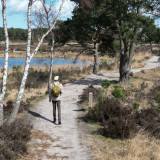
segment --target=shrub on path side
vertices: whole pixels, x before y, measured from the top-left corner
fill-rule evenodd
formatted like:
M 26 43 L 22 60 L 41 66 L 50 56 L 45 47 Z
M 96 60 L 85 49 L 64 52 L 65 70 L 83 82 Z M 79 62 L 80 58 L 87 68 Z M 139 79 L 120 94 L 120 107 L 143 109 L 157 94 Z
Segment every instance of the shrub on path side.
M 107 137 L 116 138 L 121 139 L 128 138 L 132 135 L 136 135 L 135 134 L 139 129 L 143 129 L 148 132 L 157 137 L 160 138 L 160 116 L 156 109 L 151 108 L 147 109 L 140 110 L 136 110 L 131 106 L 125 106 L 122 101 L 113 97 L 107 97 L 106 99 L 100 100 L 99 101 L 99 102 L 96 106 L 89 110 L 86 116 L 87 121 L 101 122 L 101 124 L 103 127 L 103 134 Z
M 80 102 L 85 102 L 89 100 L 89 92 L 92 92 L 93 94 L 93 99 L 95 102 L 98 101 L 98 98 L 100 94 L 100 89 L 98 88 L 93 87 L 93 85 L 88 86 L 87 88 L 83 89 L 83 92 L 79 97 Z
M 19 156 L 19 155 L 23 155 L 27 154 L 27 143 L 30 139 L 31 132 L 32 126 L 29 122 L 25 122 L 27 121 L 20 119 L 18 119 L 10 125 L 9 126 L 3 125 L 0 128 L 0 160 L 15 160 L 20 157 Z

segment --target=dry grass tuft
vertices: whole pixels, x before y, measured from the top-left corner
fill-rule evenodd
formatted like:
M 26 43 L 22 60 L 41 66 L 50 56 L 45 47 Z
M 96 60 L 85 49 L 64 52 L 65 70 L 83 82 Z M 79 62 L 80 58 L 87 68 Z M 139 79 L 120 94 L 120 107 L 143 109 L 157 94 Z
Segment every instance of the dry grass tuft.
M 98 135 L 95 135 L 89 140 L 92 141 L 91 148 L 94 152 L 95 156 L 96 156 L 97 160 L 152 160 L 150 159 L 159 160 L 160 158 L 160 140 L 158 140 L 152 137 L 146 133 L 144 132 L 138 132 L 135 137 L 128 140 L 123 140 L 123 141 L 115 139 L 115 140 Z
M 132 68 L 143 68 L 145 65 L 145 61 L 152 57 L 152 54 L 150 52 L 146 52 L 144 53 L 138 53 L 134 55 L 132 63 Z
M 124 158 L 124 160 L 149 160 L 153 159 L 158 160 L 160 159 L 160 140 L 158 140 L 154 138 L 147 134 L 148 133 L 139 132 L 134 138 L 130 139 L 127 143 L 128 143 L 126 147 L 126 152 Z

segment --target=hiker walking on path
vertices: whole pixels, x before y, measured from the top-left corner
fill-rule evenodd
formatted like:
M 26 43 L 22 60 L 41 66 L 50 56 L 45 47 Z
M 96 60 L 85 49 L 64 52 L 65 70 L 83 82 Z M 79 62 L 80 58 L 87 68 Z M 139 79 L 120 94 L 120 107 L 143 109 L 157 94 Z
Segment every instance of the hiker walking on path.
M 57 122 L 56 121 L 56 108 L 58 111 L 58 123 L 60 126 L 61 122 L 61 96 L 63 87 L 61 83 L 59 81 L 59 76 L 56 76 L 55 75 L 54 80 L 53 84 L 50 85 L 49 100 L 50 103 L 52 100 L 53 108 L 53 123 Z

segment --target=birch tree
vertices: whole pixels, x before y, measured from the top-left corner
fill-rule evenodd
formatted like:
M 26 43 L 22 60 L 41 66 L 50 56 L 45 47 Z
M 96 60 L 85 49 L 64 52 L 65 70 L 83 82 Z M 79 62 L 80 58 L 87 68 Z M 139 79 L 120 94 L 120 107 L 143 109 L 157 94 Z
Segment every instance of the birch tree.
M 49 92 L 51 82 L 52 80 L 53 65 L 53 60 L 54 46 L 55 42 L 53 30 L 51 30 L 51 45 L 50 43 L 51 46 L 50 51 L 51 49 L 51 54 L 50 69 L 48 83 L 48 90 Z M 43 0 L 43 6 L 45 11 L 47 23 L 48 24 L 48 28 L 50 28 L 51 25 L 50 25 L 54 19 L 54 15 L 52 11 L 52 6 L 51 4 L 49 9 L 48 10 L 45 4 L 45 0 Z M 50 17 L 52 17 L 51 21 L 50 18 Z
M 6 13 L 6 2 L 5 0 L 1 0 L 2 8 L 2 9 L 3 25 L 5 37 L 5 45 L 4 60 L 3 75 L 2 84 L 0 96 L 0 127 L 3 123 L 3 102 L 6 91 L 7 76 L 8 66 L 8 57 L 9 43 L 8 32 L 7 28 Z
M 20 105 L 20 103 L 22 99 L 24 93 L 26 81 L 27 79 L 29 67 L 31 60 L 35 54 L 37 54 L 38 51 L 40 47 L 43 42 L 44 38 L 49 34 L 54 27 L 59 17 L 63 4 L 65 0 L 62 0 L 62 2 L 59 9 L 54 22 L 51 26 L 47 31 L 47 32 L 43 34 L 41 38 L 34 51 L 32 53 L 31 50 L 31 9 L 34 2 L 33 0 L 29 0 L 27 14 L 28 33 L 27 47 L 26 56 L 25 66 L 23 76 L 21 82 L 21 83 L 16 100 L 13 110 L 10 115 L 6 122 L 7 125 L 11 124 L 16 118 Z
M 54 3 L 53 2 L 49 4 L 51 5 L 47 6 L 46 5 L 46 0 L 41 0 L 43 7 L 43 8 L 35 12 L 36 22 L 37 20 L 38 24 L 38 28 L 40 23 L 39 22 L 43 22 L 42 21 L 46 23 L 44 24 L 45 23 L 41 24 L 43 23 L 40 24 L 43 25 L 43 27 L 48 28 L 50 28 L 53 23 L 55 20 L 54 6 L 53 5 Z M 54 49 L 55 39 L 53 30 L 52 29 L 50 33 L 51 37 L 51 41 L 50 46 L 51 46 L 50 50 L 51 54 L 50 61 L 51 59 L 50 64 L 49 78 L 48 81 L 48 90 L 49 90 L 52 79 L 53 65 L 53 59 L 54 55 L 53 57 Z

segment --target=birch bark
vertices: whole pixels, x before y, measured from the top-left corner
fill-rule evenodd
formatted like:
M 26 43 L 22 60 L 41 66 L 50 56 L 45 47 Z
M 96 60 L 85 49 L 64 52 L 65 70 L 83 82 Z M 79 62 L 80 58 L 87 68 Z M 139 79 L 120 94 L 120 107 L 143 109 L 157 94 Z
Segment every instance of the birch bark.
M 43 42 L 44 38 L 50 33 L 48 32 L 51 32 L 57 21 L 61 11 L 63 4 L 65 0 L 63 0 L 60 7 L 57 15 L 53 24 L 52 25 L 45 34 L 42 35 L 41 39 L 38 44 L 34 51 L 31 53 L 30 47 L 31 41 L 31 9 L 33 2 L 33 0 L 30 0 L 28 6 L 27 18 L 28 22 L 28 40 L 27 45 L 26 60 L 23 76 L 20 87 L 17 97 L 16 102 L 14 106 L 14 108 L 11 114 L 7 120 L 6 123 L 8 125 L 12 123 L 16 118 L 20 105 L 24 92 L 25 88 L 25 84 L 27 79 L 28 73 L 30 62 L 34 55 L 37 54 L 38 51 L 40 47 Z
M 3 21 L 3 25 L 5 37 L 5 45 L 4 60 L 3 75 L 2 84 L 0 96 L 0 127 L 3 123 L 3 119 L 4 117 L 3 110 L 3 102 L 6 91 L 7 76 L 8 66 L 8 56 L 9 44 L 9 40 L 7 27 L 6 14 L 6 2 L 5 0 L 1 0 L 2 6 L 2 11 Z
M 48 92 L 50 89 L 50 85 L 52 81 L 52 76 L 53 72 L 52 74 L 53 70 L 53 60 L 54 46 L 55 40 L 54 39 L 54 35 L 52 31 L 51 32 L 52 39 L 51 46 L 51 56 L 50 69 L 49 77 L 48 86 Z

